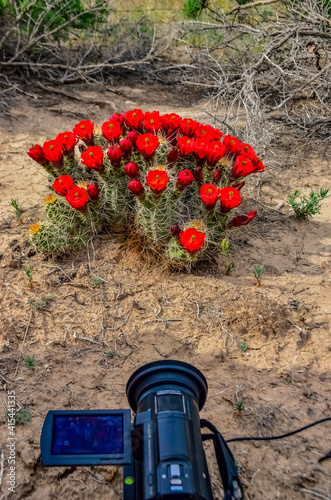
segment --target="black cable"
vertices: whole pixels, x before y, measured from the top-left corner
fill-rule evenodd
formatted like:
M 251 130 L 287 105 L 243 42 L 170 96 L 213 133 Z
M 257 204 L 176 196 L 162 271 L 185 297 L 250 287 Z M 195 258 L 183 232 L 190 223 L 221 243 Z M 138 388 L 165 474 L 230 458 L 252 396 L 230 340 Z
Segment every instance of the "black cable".
M 239 441 L 265 441 L 281 439 L 298 433 L 303 431 L 309 428 L 324 422 L 329 421 L 331 420 L 331 416 L 323 419 L 314 422 L 298 429 L 279 436 L 261 437 L 243 437 L 233 438 L 225 441 L 227 443 Z

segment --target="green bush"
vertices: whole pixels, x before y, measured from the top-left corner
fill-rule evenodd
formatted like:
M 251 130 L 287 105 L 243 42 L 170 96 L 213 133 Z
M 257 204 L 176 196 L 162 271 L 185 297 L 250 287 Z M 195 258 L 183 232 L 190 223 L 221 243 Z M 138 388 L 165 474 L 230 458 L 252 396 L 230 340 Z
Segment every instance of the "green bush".
M 187 0 L 183 6 L 183 10 L 184 16 L 190 19 L 197 19 L 207 4 L 207 0 Z
M 46 0 L 38 0 L 34 6 L 26 11 L 25 15 L 22 16 L 22 20 L 20 24 L 20 30 L 22 35 L 30 35 L 33 31 L 36 36 L 45 32 L 45 30 L 50 31 L 57 29 L 78 15 L 79 17 L 69 24 L 72 28 L 89 30 L 88 29 L 94 27 L 96 22 L 105 21 L 107 10 L 106 8 L 96 13 L 92 12 L 83 12 L 88 9 L 83 4 L 82 0 L 54 0 L 50 2 Z M 18 13 L 14 8 L 13 3 L 6 0 L 0 0 L 0 14 L 5 15 L 10 18 L 16 18 L 17 14 L 23 13 L 29 3 L 25 0 L 18 1 Z M 66 38 L 68 34 L 68 24 L 64 28 L 56 33 L 55 38 L 60 39 Z

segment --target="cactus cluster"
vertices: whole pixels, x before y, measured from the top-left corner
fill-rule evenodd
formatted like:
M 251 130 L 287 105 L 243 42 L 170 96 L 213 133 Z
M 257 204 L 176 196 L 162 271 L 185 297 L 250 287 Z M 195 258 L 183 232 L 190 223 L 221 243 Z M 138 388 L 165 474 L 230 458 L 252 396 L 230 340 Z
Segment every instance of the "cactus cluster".
M 81 121 L 69 132 L 60 133 L 55 140 L 45 142 L 43 146 L 34 145 L 27 154 L 47 171 L 51 193 L 45 200 L 43 221 L 32 225 L 30 229 L 31 238 L 37 249 L 47 254 L 57 254 L 69 249 L 82 247 L 96 234 L 103 230 L 135 232 L 139 237 L 144 247 L 153 253 L 163 256 L 174 265 L 188 265 L 199 260 L 207 252 L 221 251 L 221 243 L 227 229 L 248 224 L 256 216 L 256 211 L 245 214 L 238 213 L 241 200 L 241 190 L 245 183 L 242 179 L 250 174 L 264 171 L 264 165 L 250 146 L 229 135 L 224 136 L 218 129 L 172 113 L 161 116 L 157 111 L 143 113 L 139 108 L 122 114 L 116 113 L 98 129 L 90 120 Z

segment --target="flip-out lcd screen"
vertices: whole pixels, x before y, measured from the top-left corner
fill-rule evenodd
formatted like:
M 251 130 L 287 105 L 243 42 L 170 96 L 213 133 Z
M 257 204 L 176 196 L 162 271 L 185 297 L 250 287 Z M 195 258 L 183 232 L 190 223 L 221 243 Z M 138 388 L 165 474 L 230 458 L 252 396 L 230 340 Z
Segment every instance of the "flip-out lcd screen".
M 121 410 L 51 411 L 46 415 L 41 435 L 41 449 L 42 461 L 45 466 L 81 465 L 106 465 L 115 464 L 120 465 L 131 464 L 131 419 L 130 410 Z
M 51 453 L 55 455 L 94 454 L 119 454 L 123 453 L 123 415 L 93 415 L 81 416 L 55 416 L 53 423 L 53 436 Z

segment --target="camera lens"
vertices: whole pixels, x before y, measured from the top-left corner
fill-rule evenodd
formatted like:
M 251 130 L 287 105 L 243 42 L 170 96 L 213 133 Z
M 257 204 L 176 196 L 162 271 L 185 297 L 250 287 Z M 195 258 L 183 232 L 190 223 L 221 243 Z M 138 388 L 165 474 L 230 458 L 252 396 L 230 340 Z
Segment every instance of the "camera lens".
M 208 388 L 207 382 L 204 376 L 198 369 L 191 365 L 180 361 L 170 360 L 164 360 L 150 363 L 143 366 L 133 373 L 128 382 L 126 388 L 126 392 L 129 403 L 133 411 L 136 413 L 139 401 L 151 390 L 170 389 L 188 391 L 193 398 L 197 401 L 200 411 L 206 400 Z

